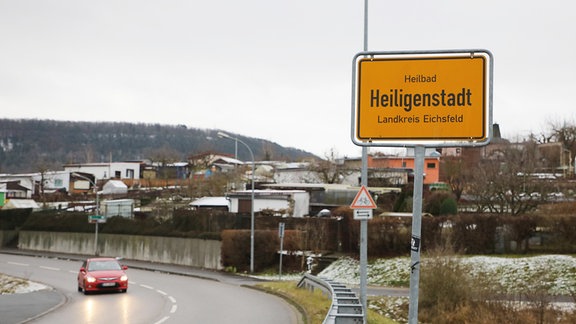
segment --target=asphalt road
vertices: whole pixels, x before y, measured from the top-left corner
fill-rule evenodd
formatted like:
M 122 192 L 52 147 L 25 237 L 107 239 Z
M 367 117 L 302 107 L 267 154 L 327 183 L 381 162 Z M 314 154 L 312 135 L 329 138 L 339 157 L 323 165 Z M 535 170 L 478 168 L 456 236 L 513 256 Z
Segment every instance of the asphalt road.
M 24 323 L 33 319 L 41 316 L 57 308 L 65 303 L 66 299 L 62 294 L 52 289 L 45 290 L 37 291 L 27 293 L 7 295 L 0 295 L 0 324 Z
M 31 323 L 63 323 L 70 322 L 93 323 L 154 323 L 262 323 L 293 324 L 302 322 L 301 316 L 289 303 L 278 297 L 245 287 L 254 284 L 256 280 L 246 277 L 228 275 L 217 271 L 208 271 L 183 267 L 131 261 L 123 262 L 129 266 L 129 288 L 127 293 L 115 293 L 95 294 L 86 296 L 77 291 L 76 280 L 77 271 L 80 266 L 80 257 L 65 259 L 49 257 L 37 257 L 0 253 L 0 272 L 45 284 L 54 288 L 30 293 L 0 296 L 0 324 Z

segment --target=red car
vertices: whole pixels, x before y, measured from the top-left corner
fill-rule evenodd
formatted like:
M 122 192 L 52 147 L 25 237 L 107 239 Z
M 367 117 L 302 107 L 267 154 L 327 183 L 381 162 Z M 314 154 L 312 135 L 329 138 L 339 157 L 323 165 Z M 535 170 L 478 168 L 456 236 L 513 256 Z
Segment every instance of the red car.
M 128 268 L 126 265 L 121 265 L 117 259 L 113 258 L 91 258 L 84 261 L 79 271 L 77 279 L 78 291 L 87 294 L 91 292 L 102 291 L 113 291 L 126 292 L 128 288 L 128 278 L 125 272 Z

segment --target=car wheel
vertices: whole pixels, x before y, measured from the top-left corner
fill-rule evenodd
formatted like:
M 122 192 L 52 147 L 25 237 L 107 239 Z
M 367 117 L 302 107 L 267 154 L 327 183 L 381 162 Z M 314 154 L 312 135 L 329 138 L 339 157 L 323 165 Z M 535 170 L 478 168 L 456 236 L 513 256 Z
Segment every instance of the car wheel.
M 83 290 L 80 286 L 79 284 L 77 288 L 78 290 L 78 292 L 82 292 Z
M 121 293 L 126 293 L 127 291 L 127 289 L 123 289 L 122 288 Z

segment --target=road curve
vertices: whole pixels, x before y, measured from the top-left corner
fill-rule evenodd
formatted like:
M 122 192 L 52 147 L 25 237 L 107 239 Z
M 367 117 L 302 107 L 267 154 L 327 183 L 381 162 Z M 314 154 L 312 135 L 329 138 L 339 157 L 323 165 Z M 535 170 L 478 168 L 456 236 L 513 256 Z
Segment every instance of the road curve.
M 253 283 L 241 277 L 231 276 L 217 272 L 196 270 L 184 267 L 176 267 L 168 265 L 157 265 L 159 271 L 145 271 L 146 262 L 128 262 L 129 288 L 127 293 L 116 293 L 96 294 L 85 296 L 77 291 L 75 279 L 81 263 L 77 260 L 67 260 L 52 258 L 26 256 L 1 253 L 0 258 L 0 272 L 42 283 L 55 288 L 45 293 L 52 293 L 61 296 L 60 301 L 53 295 L 52 305 L 48 309 L 55 308 L 47 314 L 36 318 L 18 308 L 3 309 L 3 318 L 0 322 L 8 324 L 25 322 L 36 323 L 59 323 L 74 322 L 107 324 L 112 323 L 144 323 L 148 324 L 173 323 L 261 323 L 296 324 L 302 322 L 301 315 L 288 303 L 278 297 L 241 286 L 246 283 Z M 42 313 L 42 309 L 34 309 L 35 305 L 27 305 L 26 311 Z M 26 293 L 30 298 L 26 299 L 29 304 L 38 293 Z M 0 303 L 7 305 L 9 299 L 0 299 Z M 23 298 L 21 295 L 13 298 Z

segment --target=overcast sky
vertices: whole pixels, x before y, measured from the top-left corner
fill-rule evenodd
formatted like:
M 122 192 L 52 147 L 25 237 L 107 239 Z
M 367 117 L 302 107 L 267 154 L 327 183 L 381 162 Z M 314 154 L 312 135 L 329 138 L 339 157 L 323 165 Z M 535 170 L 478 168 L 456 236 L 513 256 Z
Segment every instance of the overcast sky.
M 87 121 L 106 121 L 156 123 L 208 129 L 215 128 L 242 135 L 270 140 L 284 146 L 296 147 L 323 156 L 332 148 L 341 155 L 360 157 L 361 151 L 350 139 L 352 57 L 363 49 L 364 0 L 244 0 L 196 1 L 105 0 L 93 1 L 71 0 L 0 0 L 0 117 Z M 575 121 L 576 67 L 576 5 L 573 1 L 491 0 L 482 1 L 432 0 L 395 1 L 371 0 L 369 4 L 368 51 L 461 49 L 485 48 L 494 55 L 494 122 L 499 123 L 504 136 L 511 138 L 545 130 L 550 122 Z

